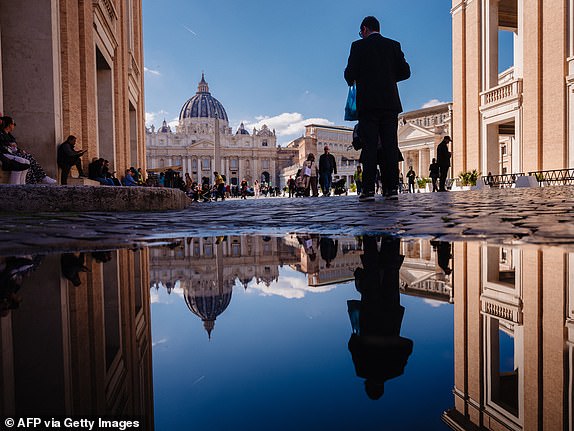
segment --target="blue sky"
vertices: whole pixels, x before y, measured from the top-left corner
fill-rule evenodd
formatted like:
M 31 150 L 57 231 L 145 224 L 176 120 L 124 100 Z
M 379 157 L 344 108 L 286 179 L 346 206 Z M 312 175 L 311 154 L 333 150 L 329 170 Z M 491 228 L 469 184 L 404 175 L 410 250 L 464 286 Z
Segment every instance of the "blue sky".
M 203 70 L 211 92 L 224 106 L 233 129 L 243 121 L 249 129 L 264 123 L 276 129 L 279 143 L 284 144 L 303 134 L 303 125 L 313 122 L 353 126 L 342 119 L 348 89 L 343 76 L 351 42 L 357 39 L 360 22 L 365 15 L 376 15 L 381 22 L 381 34 L 400 41 L 413 76 L 399 85 L 405 111 L 421 108 L 434 101 L 446 102 L 452 99 L 451 0 L 368 0 L 354 5 L 348 2 L 320 0 L 273 2 L 241 1 L 143 0 L 146 122 L 157 126 L 164 118 L 169 122 L 175 121 L 184 102 L 195 94 Z

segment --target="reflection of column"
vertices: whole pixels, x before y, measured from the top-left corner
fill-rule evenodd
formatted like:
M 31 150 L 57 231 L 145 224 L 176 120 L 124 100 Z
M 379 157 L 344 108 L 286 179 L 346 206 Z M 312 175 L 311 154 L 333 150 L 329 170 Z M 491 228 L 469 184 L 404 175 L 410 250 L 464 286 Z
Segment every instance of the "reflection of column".
M 121 250 L 112 252 L 84 253 L 85 265 L 91 273 L 81 272 L 80 285 L 74 286 L 63 277 L 73 278 L 74 268 L 62 264 L 68 261 L 59 255 L 48 255 L 31 274 L 25 277 L 17 293 L 21 298 L 21 305 L 7 316 L 0 319 L 2 369 L 0 373 L 2 396 L 2 415 L 40 415 L 85 416 L 95 413 L 108 416 L 129 414 L 143 417 L 145 430 L 153 430 L 153 410 L 149 284 L 148 251 Z M 124 282 L 113 298 L 108 295 L 106 283 L 112 276 Z M 4 377 L 9 366 L 9 354 L 13 355 L 13 365 L 10 374 L 11 380 Z M 117 355 L 110 363 L 111 353 L 117 351 Z

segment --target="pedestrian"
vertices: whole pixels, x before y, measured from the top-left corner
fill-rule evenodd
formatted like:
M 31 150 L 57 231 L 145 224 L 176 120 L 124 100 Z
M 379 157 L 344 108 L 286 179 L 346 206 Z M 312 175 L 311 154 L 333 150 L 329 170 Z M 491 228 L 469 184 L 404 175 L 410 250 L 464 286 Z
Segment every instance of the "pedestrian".
M 216 171 L 214 171 L 215 182 L 216 190 L 214 198 L 216 198 L 213 200 L 217 201 L 217 199 L 219 196 L 223 202 L 225 199 L 225 183 L 223 177 Z
M 416 174 L 412 166 L 409 166 L 409 170 L 406 175 L 408 182 L 408 187 L 409 193 L 414 193 L 414 188 L 416 176 Z
M 190 176 L 189 173 L 185 173 L 185 185 L 186 191 L 190 191 L 192 187 L 193 183 L 193 181 Z
M 399 157 L 397 132 L 398 128 L 398 114 L 403 111 L 396 82 L 407 79 L 411 76 L 410 68 L 405 59 L 399 42 L 383 37 L 380 33 L 380 23 L 374 16 L 367 16 L 361 23 L 359 35 L 361 39 L 352 43 L 344 77 L 349 86 L 356 84 L 356 101 L 360 132 L 362 142 L 361 161 L 363 165 L 363 190 L 359 198 L 361 202 L 374 201 L 375 189 L 375 179 L 378 162 L 381 166 L 383 194 L 387 199 L 398 199 L 398 157 Z M 379 162 L 376 149 L 380 138 L 381 152 L 384 156 Z
M 243 178 L 240 184 L 241 192 L 241 199 L 246 199 L 247 193 L 248 183 L 246 179 L 244 178 Z
M 294 196 L 295 195 L 296 183 L 295 179 L 292 178 L 292 176 L 290 176 L 288 181 L 287 183 L 288 187 L 289 195 L 290 198 Z
M 399 171 L 399 184 L 398 182 L 399 189 L 399 193 L 403 193 L 404 191 L 404 180 L 402 172 Z
M 328 145 L 324 145 L 324 152 L 319 158 L 319 175 L 322 192 L 324 196 L 330 196 L 332 177 L 333 174 L 337 175 L 337 170 L 335 157 L 330 153 L 330 149 Z
M 450 136 L 445 136 L 442 140 L 437 147 L 437 163 L 439 166 L 439 192 L 446 192 L 446 181 L 450 167 L 451 154 L 448 148 L 448 143 L 452 141 Z
M 318 191 L 317 182 L 318 170 L 315 161 L 315 157 L 313 153 L 309 153 L 307 158 L 302 167 L 303 177 L 304 180 L 305 196 L 309 196 L 311 191 L 313 197 L 318 197 Z
M 354 174 L 354 181 L 356 185 L 357 194 L 360 195 L 362 192 L 362 174 L 363 174 L 361 165 L 359 164 L 356 169 L 355 173 Z
M 438 190 L 437 182 L 439 177 L 439 166 L 434 157 L 429 167 L 429 177 L 431 178 L 432 182 L 432 192 L 437 192 Z
M 254 187 L 253 185 L 254 190 L 254 194 L 255 198 L 259 198 L 260 192 L 260 185 L 258 180 L 256 179 L 254 182 Z
M 61 184 L 66 186 L 71 167 L 76 166 L 80 177 L 84 177 L 81 160 L 81 156 L 88 150 L 75 150 L 75 145 L 78 139 L 71 134 L 63 143 L 59 145 L 57 152 L 57 163 L 61 170 Z

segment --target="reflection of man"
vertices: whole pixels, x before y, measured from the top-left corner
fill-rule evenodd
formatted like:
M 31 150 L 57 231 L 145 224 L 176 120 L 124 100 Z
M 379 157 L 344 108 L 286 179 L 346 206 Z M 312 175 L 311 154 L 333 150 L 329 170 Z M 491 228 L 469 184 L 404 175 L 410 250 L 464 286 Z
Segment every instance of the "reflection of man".
M 89 272 L 89 268 L 85 267 L 85 258 L 84 253 L 80 253 L 78 256 L 73 253 L 65 253 L 61 255 L 61 265 L 62 275 L 71 282 L 76 287 L 81 285 L 80 272 Z
M 321 236 L 320 241 L 320 251 L 322 259 L 325 260 L 327 269 L 331 266 L 331 262 L 335 259 L 337 255 L 338 245 L 338 240 L 333 240 L 332 238 Z
M 357 376 L 365 378 L 365 390 L 370 399 L 378 399 L 383 395 L 385 381 L 403 374 L 405 366 L 413 348 L 413 341 L 399 336 L 405 307 L 400 306 L 399 280 L 399 272 L 404 256 L 399 254 L 399 239 L 383 239 L 380 250 L 377 250 L 377 239 L 368 235 L 364 240 L 364 253 L 361 257 L 363 268 L 355 269 L 355 281 L 357 290 L 361 293 L 361 301 L 347 301 L 353 330 L 348 346 L 354 363 Z
M 444 271 L 445 275 L 449 275 L 452 273 L 452 269 L 450 267 L 450 260 L 452 256 L 451 251 L 452 247 L 450 242 L 440 241 L 431 241 L 431 245 L 435 248 L 437 252 L 438 264 L 440 268 Z

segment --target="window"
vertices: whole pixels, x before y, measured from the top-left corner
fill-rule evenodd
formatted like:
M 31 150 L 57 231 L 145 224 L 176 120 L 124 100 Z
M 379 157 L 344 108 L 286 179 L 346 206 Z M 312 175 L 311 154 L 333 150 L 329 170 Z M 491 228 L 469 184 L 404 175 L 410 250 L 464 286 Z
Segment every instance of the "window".
M 266 139 L 262 141 L 262 146 L 267 147 L 268 145 L 268 143 Z
M 268 159 L 264 159 L 263 161 L 262 159 L 262 168 L 265 169 L 269 169 L 269 161 Z
M 237 170 L 238 168 L 238 159 L 233 158 L 231 159 L 230 160 L 230 169 L 233 170 Z
M 197 164 L 197 159 L 193 158 L 195 159 L 192 159 L 192 168 L 193 170 L 197 170 L 198 162 Z
M 202 164 L 202 170 L 210 170 L 210 159 L 208 158 L 203 158 L 201 162 Z
M 503 156 L 507 154 L 507 149 L 506 145 L 502 145 L 504 146 L 501 146 L 501 155 Z

